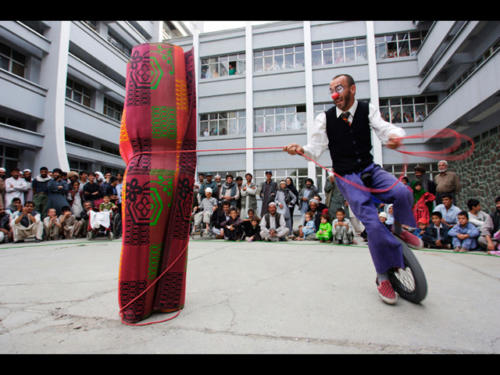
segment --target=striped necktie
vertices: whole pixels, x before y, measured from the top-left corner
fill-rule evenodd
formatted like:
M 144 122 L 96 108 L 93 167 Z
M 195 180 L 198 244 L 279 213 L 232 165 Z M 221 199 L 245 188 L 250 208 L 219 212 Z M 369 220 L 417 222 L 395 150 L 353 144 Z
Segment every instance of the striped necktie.
M 351 121 L 350 123 L 349 118 L 350 112 L 343 112 L 340 117 L 350 126 L 351 126 Z

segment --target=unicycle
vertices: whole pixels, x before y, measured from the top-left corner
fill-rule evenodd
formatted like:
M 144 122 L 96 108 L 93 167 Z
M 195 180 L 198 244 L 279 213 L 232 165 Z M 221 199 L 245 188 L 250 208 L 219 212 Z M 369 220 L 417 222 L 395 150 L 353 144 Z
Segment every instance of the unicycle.
M 402 250 L 405 268 L 401 268 L 393 269 L 388 272 L 389 279 L 392 286 L 399 296 L 413 303 L 418 304 L 427 296 L 427 281 L 423 270 L 415 255 L 405 242 L 396 236 L 402 245 Z

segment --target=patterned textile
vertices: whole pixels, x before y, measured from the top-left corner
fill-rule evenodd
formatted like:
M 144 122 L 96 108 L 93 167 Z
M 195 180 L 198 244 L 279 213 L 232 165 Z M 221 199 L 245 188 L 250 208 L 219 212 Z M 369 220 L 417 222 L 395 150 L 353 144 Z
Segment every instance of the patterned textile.
M 134 47 L 127 66 L 126 87 L 126 96 L 120 131 L 120 153 L 127 166 L 122 191 L 122 218 L 123 231 L 119 278 L 119 304 L 123 321 L 136 322 L 144 319 L 156 311 L 167 312 L 181 310 L 185 302 L 185 290 L 190 213 L 192 204 L 196 156 L 194 152 L 164 152 L 179 150 L 196 150 L 196 119 L 194 63 L 192 50 L 185 53 L 181 47 L 162 43 L 147 43 Z M 125 308 L 128 303 L 146 289 L 168 267 L 172 267 L 157 283 L 142 296 Z

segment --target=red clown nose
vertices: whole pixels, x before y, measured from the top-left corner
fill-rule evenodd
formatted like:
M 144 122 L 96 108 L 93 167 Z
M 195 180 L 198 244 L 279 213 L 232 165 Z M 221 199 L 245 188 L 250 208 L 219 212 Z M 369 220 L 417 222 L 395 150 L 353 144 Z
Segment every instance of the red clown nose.
M 339 97 L 339 93 L 338 92 L 334 92 L 332 95 L 332 99 L 335 100 Z

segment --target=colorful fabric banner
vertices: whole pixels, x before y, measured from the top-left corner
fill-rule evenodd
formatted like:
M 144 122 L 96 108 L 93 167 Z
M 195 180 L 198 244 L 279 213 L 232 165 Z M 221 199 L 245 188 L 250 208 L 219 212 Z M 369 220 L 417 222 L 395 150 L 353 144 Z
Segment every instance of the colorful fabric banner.
M 196 113 L 194 63 L 192 50 L 185 53 L 181 47 L 162 43 L 149 43 L 134 47 L 127 66 L 126 95 L 120 133 L 120 153 L 127 166 L 124 175 L 122 193 L 122 214 L 123 232 L 119 276 L 119 303 L 122 319 L 126 322 L 136 322 L 144 319 L 156 311 L 165 312 L 176 311 L 184 307 L 187 259 L 187 247 L 189 239 L 189 224 L 193 195 L 194 176 L 196 167 L 196 152 L 179 153 L 172 150 L 196 150 Z M 155 285 L 134 302 L 129 303 L 151 285 L 167 267 L 171 267 Z

